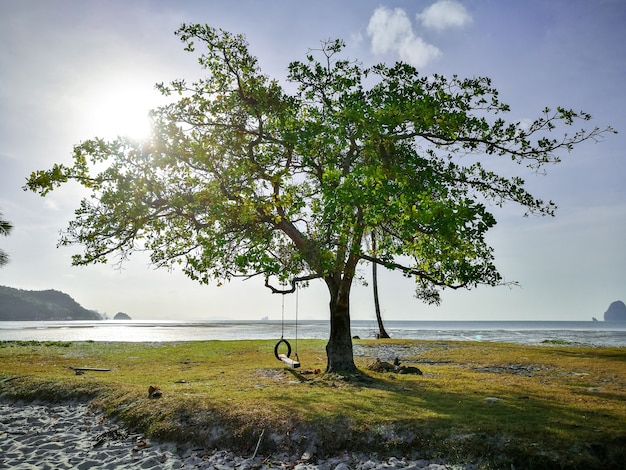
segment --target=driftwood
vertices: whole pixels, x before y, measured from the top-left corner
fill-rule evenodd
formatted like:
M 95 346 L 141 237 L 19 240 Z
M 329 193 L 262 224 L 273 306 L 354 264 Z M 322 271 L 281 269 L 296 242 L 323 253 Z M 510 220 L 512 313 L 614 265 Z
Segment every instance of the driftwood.
M 27 377 L 29 376 L 25 375 L 23 376 L 15 376 L 6 378 L 0 381 L 0 383 L 6 383 L 22 378 Z
M 111 371 L 111 369 L 103 368 L 80 367 L 74 367 L 70 366 L 69 369 L 76 371 L 89 371 L 102 372 L 106 372 Z

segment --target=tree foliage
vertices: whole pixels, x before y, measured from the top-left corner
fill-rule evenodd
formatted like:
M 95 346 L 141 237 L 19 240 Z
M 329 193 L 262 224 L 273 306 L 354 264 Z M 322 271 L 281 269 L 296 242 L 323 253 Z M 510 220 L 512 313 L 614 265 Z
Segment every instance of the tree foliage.
M 2 213 L 0 213 L 0 235 L 8 236 L 13 228 L 11 223 L 4 219 Z M 4 250 L 0 250 L 0 268 L 8 263 L 8 254 Z
M 439 302 L 439 291 L 503 283 L 484 235 L 497 223 L 487 205 L 515 202 L 534 214 L 554 214 L 555 204 L 530 195 L 522 178 L 503 176 L 489 167 L 505 161 L 538 171 L 581 142 L 599 137 L 610 129 L 579 130 L 552 137 L 555 127 L 591 119 L 588 114 L 562 108 L 546 109 L 528 126 L 503 118 L 509 110 L 488 78 L 422 77 L 414 67 L 404 63 L 368 67 L 342 57 L 343 42 L 327 41 L 301 61 L 290 63 L 288 79 L 296 90 L 290 94 L 275 80 L 263 75 L 244 37 L 202 25 L 184 25 L 176 32 L 189 52 L 200 52 L 198 60 L 207 77 L 192 83 L 181 80 L 156 86 L 172 103 L 152 111 L 153 135 L 146 141 L 92 139 L 75 146 L 72 165 L 56 164 L 51 170 L 33 172 L 26 187 L 43 195 L 71 179 L 91 190 L 92 195 L 82 201 L 59 244 L 83 244 L 84 252 L 73 257 L 74 264 L 105 262 L 114 254 L 124 259 L 134 250 L 147 250 L 156 266 L 180 266 L 189 277 L 203 283 L 260 275 L 272 292 L 291 290 L 298 284 L 321 278 L 329 288 L 331 331 L 328 370 L 353 370 L 349 322 L 349 295 L 360 262 L 371 262 L 415 278 L 417 297 L 429 302 Z M 364 240 L 374 231 L 378 239 L 375 253 Z

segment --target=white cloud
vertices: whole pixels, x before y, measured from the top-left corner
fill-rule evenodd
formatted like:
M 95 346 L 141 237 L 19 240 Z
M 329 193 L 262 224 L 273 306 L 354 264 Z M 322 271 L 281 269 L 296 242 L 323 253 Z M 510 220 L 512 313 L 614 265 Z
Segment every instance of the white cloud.
M 405 11 L 399 8 L 392 10 L 380 6 L 374 11 L 367 28 L 367 32 L 372 42 L 372 53 L 379 54 L 397 53 L 402 61 L 407 62 L 416 67 L 422 67 L 440 55 L 441 51 L 433 45 L 429 44 L 415 34 L 410 20 Z
M 414 37 L 408 39 L 399 44 L 398 52 L 401 59 L 406 62 L 417 67 L 425 66 L 427 63 L 441 55 L 441 51 L 433 45 L 429 44 L 419 37 Z
M 392 11 L 384 7 L 380 7 L 375 10 L 368 25 L 367 31 L 372 39 L 372 51 L 377 54 L 384 54 L 396 49 L 399 42 L 400 41 L 413 37 L 413 30 L 409 19 L 404 10 L 398 8 Z
M 463 5 L 453 0 L 440 0 L 424 9 L 422 13 L 417 15 L 417 19 L 421 22 L 424 27 L 440 30 L 457 27 L 462 27 L 471 22 L 472 18 Z

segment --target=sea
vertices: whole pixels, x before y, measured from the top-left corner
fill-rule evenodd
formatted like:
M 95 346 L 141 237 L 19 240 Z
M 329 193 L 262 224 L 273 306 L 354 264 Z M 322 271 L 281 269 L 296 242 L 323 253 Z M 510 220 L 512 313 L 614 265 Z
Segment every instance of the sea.
M 0 321 L 0 341 L 96 341 L 119 342 L 165 342 L 223 340 L 284 339 L 327 339 L 329 335 L 329 322 L 322 320 L 308 320 L 296 322 L 266 321 L 193 321 L 104 320 L 96 321 Z M 593 346 L 626 347 L 626 322 L 580 321 L 385 321 L 385 330 L 394 339 L 437 340 L 450 340 L 483 342 L 505 342 L 532 345 L 569 343 Z M 362 339 L 375 338 L 378 329 L 375 321 L 358 321 L 351 321 L 351 334 Z

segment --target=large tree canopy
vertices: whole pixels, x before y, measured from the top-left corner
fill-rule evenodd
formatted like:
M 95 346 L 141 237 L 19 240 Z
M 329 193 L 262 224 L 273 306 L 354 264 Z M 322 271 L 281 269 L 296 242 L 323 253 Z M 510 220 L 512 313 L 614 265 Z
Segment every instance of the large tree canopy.
M 199 61 L 207 77 L 191 84 L 183 80 L 157 85 L 173 102 L 152 111 L 153 135 L 144 143 L 121 138 L 108 142 L 97 138 L 75 146 L 73 166 L 57 164 L 50 170 L 33 172 L 26 187 L 43 195 L 71 179 L 92 190 L 92 195 L 82 201 L 59 244 L 83 244 L 84 252 L 73 258 L 74 265 L 105 262 L 112 256 L 124 258 L 134 250 L 147 250 L 158 267 L 179 265 L 190 278 L 205 283 L 241 276 L 260 276 L 273 292 L 284 292 L 313 279 L 321 279 L 328 286 L 331 324 L 327 371 L 354 370 L 349 313 L 350 290 L 360 262 L 374 263 L 415 278 L 417 297 L 437 303 L 441 288 L 455 289 L 503 283 L 484 235 L 496 222 L 487 205 L 515 202 L 531 213 L 552 214 L 556 206 L 530 195 L 521 177 L 505 177 L 490 169 L 489 161 L 501 167 L 503 160 L 536 170 L 559 160 L 558 153 L 586 140 L 597 138 L 608 129 L 579 130 L 553 138 L 549 135 L 559 124 L 569 126 L 591 116 L 563 108 L 546 109 L 528 126 L 502 118 L 508 110 L 487 78 L 421 77 L 415 68 L 404 63 L 367 67 L 341 57 L 342 41 L 325 42 L 320 49 L 311 51 L 304 61 L 289 64 L 290 94 L 276 81 L 262 74 L 243 37 L 202 25 L 184 25 L 176 32 L 189 51 L 201 50 Z M 365 240 L 373 233 L 377 234 L 375 250 Z

